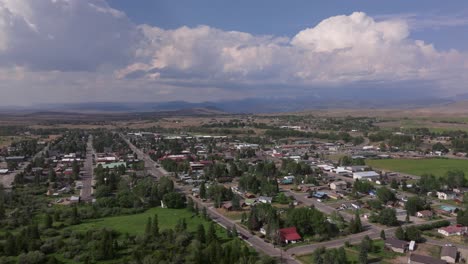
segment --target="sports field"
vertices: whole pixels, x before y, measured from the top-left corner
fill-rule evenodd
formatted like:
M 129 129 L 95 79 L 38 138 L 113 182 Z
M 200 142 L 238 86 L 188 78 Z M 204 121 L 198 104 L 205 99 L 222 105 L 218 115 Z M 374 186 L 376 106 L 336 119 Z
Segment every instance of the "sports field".
M 448 170 L 463 170 L 465 174 L 468 178 L 468 160 L 448 159 L 441 159 L 433 158 L 431 159 L 394 159 L 372 160 L 367 160 L 366 164 L 374 168 L 379 169 L 404 173 L 415 175 L 432 174 L 438 176 L 444 176 Z

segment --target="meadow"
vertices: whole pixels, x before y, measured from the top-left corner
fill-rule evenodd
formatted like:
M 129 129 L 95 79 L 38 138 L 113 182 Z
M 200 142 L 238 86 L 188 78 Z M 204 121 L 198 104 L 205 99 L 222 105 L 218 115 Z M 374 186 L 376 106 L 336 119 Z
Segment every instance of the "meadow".
M 426 174 L 432 174 L 440 177 L 445 176 L 447 171 L 452 170 L 462 170 L 468 176 L 468 160 L 432 158 L 430 159 L 394 159 L 372 160 L 367 160 L 366 164 L 374 168 L 379 169 L 404 173 L 420 176 Z
M 157 213 L 159 226 L 160 230 L 170 229 L 175 227 L 179 219 L 185 218 L 187 223 L 187 229 L 192 232 L 197 230 L 197 228 L 200 223 L 204 224 L 206 231 L 209 226 L 209 222 L 200 216 L 196 216 L 191 212 L 186 209 L 171 209 L 158 207 L 156 208 L 152 208 L 143 213 L 131 215 L 117 216 L 101 218 L 99 219 L 87 220 L 80 224 L 70 227 L 73 230 L 79 231 L 94 230 L 102 228 L 110 228 L 123 234 L 127 233 L 131 235 L 140 235 L 144 234 L 146 224 L 149 217 L 153 218 Z M 222 228 L 216 225 L 218 235 L 221 237 L 227 237 L 226 231 Z

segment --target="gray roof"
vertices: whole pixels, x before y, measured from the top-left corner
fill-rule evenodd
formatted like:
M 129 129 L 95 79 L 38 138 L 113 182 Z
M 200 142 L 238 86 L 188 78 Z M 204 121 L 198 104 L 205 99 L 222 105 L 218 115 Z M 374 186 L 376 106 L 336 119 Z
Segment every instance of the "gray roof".
M 410 244 L 406 241 L 395 239 L 393 238 L 389 238 L 385 240 L 385 244 L 395 248 L 399 248 L 403 249 L 409 245 Z
M 457 247 L 453 246 L 444 246 L 443 248 L 442 246 L 441 254 L 442 258 L 444 256 L 448 256 L 453 258 L 456 259 L 457 255 Z
M 437 259 L 432 257 L 420 255 L 415 254 L 411 254 L 413 255 L 410 255 L 410 260 L 418 263 L 431 264 L 447 264 L 447 262 L 443 260 Z

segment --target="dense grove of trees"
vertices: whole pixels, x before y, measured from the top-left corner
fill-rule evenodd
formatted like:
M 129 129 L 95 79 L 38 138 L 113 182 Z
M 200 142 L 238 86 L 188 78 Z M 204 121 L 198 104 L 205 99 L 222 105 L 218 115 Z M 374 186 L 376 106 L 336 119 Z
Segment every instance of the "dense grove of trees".
M 105 150 L 110 150 L 107 152 L 115 152 L 122 155 L 127 154 L 131 152 L 126 142 L 120 137 L 118 133 L 112 133 L 108 131 L 104 130 L 98 130 L 93 132 L 93 147 L 97 153 L 102 153 L 107 151 Z
M 9 154 L 12 155 L 31 156 L 35 155 L 38 151 L 39 150 L 36 139 L 26 139 L 28 140 L 23 140 L 11 143 L 11 147 L 15 148 L 15 151 L 13 151 Z
M 333 141 L 342 140 L 345 142 L 352 142 L 354 139 L 349 133 L 345 132 L 334 133 L 334 132 L 329 133 L 311 132 L 306 132 L 294 130 L 285 129 L 281 129 L 270 129 L 265 131 L 265 135 L 269 136 L 273 138 L 284 138 L 291 137 L 310 138 L 314 138 Z M 360 141 L 362 140 L 357 140 Z
M 88 134 L 82 131 L 76 130 L 70 130 L 52 144 L 50 150 L 55 150 L 61 153 L 67 154 L 70 153 L 86 153 L 86 145 Z

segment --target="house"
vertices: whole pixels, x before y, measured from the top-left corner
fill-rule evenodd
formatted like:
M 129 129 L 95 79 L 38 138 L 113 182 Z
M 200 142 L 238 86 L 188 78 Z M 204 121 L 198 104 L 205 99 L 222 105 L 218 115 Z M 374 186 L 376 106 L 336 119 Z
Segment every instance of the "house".
M 346 189 L 347 185 L 348 184 L 344 181 L 335 181 L 337 182 L 332 182 L 330 185 L 330 189 L 335 190 L 341 190 Z
M 432 257 L 414 254 L 411 254 L 408 260 L 408 264 L 446 264 L 448 263 L 444 260 L 440 260 Z
M 455 198 L 455 194 L 451 193 L 443 192 L 440 192 L 440 191 L 436 193 L 438 198 L 438 199 L 443 200 L 453 200 Z
M 441 252 L 441 260 L 445 260 L 448 263 L 456 263 L 458 252 L 457 247 L 453 246 L 443 246 Z
M 69 200 L 71 204 L 72 203 L 79 203 L 80 201 L 80 197 L 78 196 L 71 196 Z
M 272 202 L 272 197 L 262 196 L 261 195 L 258 199 L 258 201 L 263 203 L 266 204 L 266 203 L 271 204 Z
M 288 244 L 291 243 L 295 243 L 301 240 L 301 236 L 297 233 L 297 231 L 296 227 L 289 227 L 287 228 L 279 229 L 279 235 L 282 243 Z
M 222 207 L 227 210 L 230 211 L 233 209 L 232 203 L 231 202 L 228 202 L 224 203 Z
M 409 243 L 406 241 L 396 239 L 392 238 L 389 238 L 385 240 L 385 247 L 395 252 L 402 253 L 404 253 L 408 251 L 409 247 Z
M 326 198 L 327 194 L 323 192 L 314 192 L 312 196 L 316 198 L 321 199 Z
M 282 179 L 281 183 L 284 184 L 292 184 L 295 178 L 294 176 L 286 176 Z
M 381 175 L 374 171 L 365 171 L 363 172 L 354 172 L 353 175 L 353 179 L 360 179 L 358 180 L 365 179 L 370 179 L 370 180 L 379 178 L 380 176 Z
M 468 230 L 468 228 L 463 226 L 457 225 L 453 225 L 451 226 L 443 227 L 438 229 L 438 233 L 439 233 L 445 236 L 453 236 L 457 235 L 460 236 L 466 234 Z
M 433 216 L 433 212 L 429 210 L 425 210 L 417 212 L 416 216 L 420 218 L 429 218 Z

